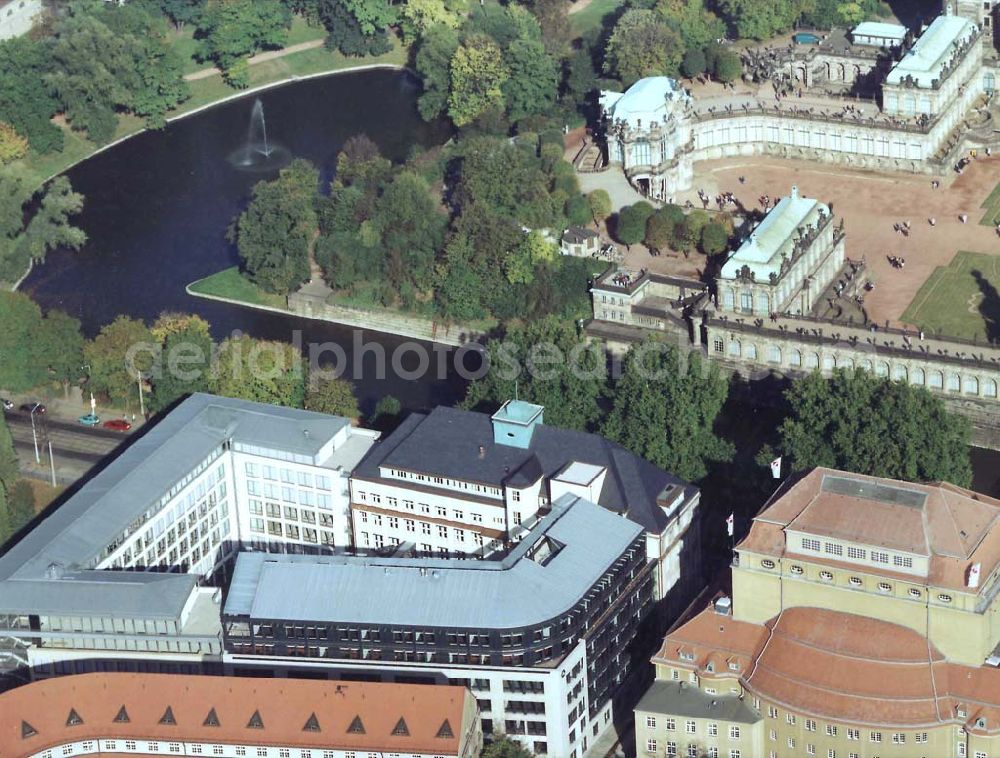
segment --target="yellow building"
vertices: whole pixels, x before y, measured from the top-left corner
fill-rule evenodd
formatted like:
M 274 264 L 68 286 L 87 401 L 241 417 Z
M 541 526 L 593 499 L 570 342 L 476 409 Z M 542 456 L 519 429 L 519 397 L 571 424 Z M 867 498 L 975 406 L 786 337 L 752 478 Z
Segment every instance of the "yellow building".
M 826 758 L 1000 758 L 1000 693 L 998 597 L 1000 587 L 1000 501 L 947 484 L 916 485 L 820 468 L 785 484 L 754 521 L 747 538 L 738 545 L 732 573 L 733 599 L 721 598 L 668 634 L 655 658 L 656 682 L 635 711 L 637 755 L 727 758 L 811 756 Z

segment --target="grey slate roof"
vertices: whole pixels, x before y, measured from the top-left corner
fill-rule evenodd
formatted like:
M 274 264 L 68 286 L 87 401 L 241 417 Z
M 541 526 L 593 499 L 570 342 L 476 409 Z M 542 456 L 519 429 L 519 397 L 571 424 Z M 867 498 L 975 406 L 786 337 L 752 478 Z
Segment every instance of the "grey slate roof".
M 82 612 L 178 616 L 196 580 L 188 575 L 83 570 L 110 542 L 226 439 L 312 455 L 349 421 L 339 417 L 196 393 L 133 441 L 128 448 L 0 557 L 0 613 L 30 609 L 35 613 L 59 613 Z M 59 578 L 48 577 L 50 565 L 58 567 Z
M 385 440 L 374 446 L 353 474 L 362 478 L 378 478 L 380 466 L 395 468 L 500 487 L 506 484 L 520 488 L 538 480 L 539 476 L 551 477 L 568 463 L 575 461 L 607 467 L 608 473 L 599 500 L 601 506 L 625 515 L 651 532 L 659 534 L 668 523 L 668 517 L 656 503 L 657 497 L 669 483 L 683 487 L 692 495 L 696 488 L 601 436 L 542 424 L 535 428 L 529 450 L 494 444 L 491 417 L 486 414 L 439 406 L 429 414 L 411 414 L 401 426 Z M 479 446 L 486 448 L 480 457 Z
M 707 694 L 694 685 L 684 682 L 656 680 L 650 687 L 635 708 L 636 713 L 648 713 L 693 718 L 710 718 L 722 721 L 749 724 L 755 723 L 761 719 L 760 714 L 745 702 L 735 695 L 720 696 Z
M 403 559 L 362 557 L 240 553 L 225 606 L 225 615 L 267 620 L 294 620 L 306 622 L 495 629 L 520 628 L 556 618 L 573 607 L 643 531 L 638 525 L 580 498 L 566 494 L 554 504 L 552 510 L 503 561 L 407 558 Z M 526 555 L 545 536 L 565 546 L 543 566 Z

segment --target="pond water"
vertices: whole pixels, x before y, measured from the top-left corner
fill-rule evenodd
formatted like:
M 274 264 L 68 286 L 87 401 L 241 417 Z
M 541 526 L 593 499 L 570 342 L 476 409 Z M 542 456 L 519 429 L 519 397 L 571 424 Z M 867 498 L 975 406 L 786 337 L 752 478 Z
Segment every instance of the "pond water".
M 32 272 L 21 287 L 46 308 L 60 308 L 81 319 L 88 335 L 121 314 L 152 321 L 163 311 L 197 312 L 212 324 L 215 338 L 222 339 L 238 329 L 257 337 L 307 343 L 333 342 L 345 349 L 347 369 L 366 408 L 387 392 L 400 398 L 406 407 L 419 408 L 454 401 L 465 385 L 452 371 L 442 378 L 404 379 L 389 365 L 384 379 L 376 375 L 376 350 L 369 350 L 356 370 L 353 328 L 283 316 L 191 297 L 185 291 L 186 284 L 238 263 L 237 251 L 225 238 L 233 217 L 247 204 L 254 183 L 275 174 L 277 162 L 269 172 L 240 169 L 230 157 L 245 146 L 256 99 L 264 106 L 268 143 L 314 163 L 329 180 L 340 148 L 346 139 L 358 133 L 367 134 L 390 160 L 404 160 L 414 147 L 441 144 L 449 135 L 444 123 L 424 123 L 415 107 L 420 84 L 405 72 L 374 70 L 301 81 L 225 103 L 172 123 L 162 131 L 146 132 L 85 161 L 67 172 L 74 188 L 85 196 L 85 208 L 76 223 L 86 231 L 89 240 L 80 252 L 57 250 Z M 366 330 L 361 336 L 390 353 L 406 340 Z M 417 356 L 406 354 L 399 365 L 404 372 L 416 365 Z

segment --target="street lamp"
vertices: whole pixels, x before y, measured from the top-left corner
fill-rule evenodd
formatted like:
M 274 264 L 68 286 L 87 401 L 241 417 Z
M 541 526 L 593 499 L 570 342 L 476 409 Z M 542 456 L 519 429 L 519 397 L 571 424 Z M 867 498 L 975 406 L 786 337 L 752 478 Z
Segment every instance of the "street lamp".
M 40 458 L 36 428 L 35 421 L 35 414 L 39 406 L 37 402 L 32 407 L 30 414 L 32 429 L 35 456 L 36 460 L 36 464 L 40 464 Z

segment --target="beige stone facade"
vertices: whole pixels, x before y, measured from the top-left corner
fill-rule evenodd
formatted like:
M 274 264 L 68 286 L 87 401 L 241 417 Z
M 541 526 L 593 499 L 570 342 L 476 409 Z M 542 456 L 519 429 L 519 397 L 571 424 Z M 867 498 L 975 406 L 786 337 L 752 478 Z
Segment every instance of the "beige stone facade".
M 914 485 L 817 468 L 783 487 L 755 519 L 748 536 L 738 545 L 732 571 L 733 600 L 723 597 L 671 630 L 655 658 L 656 682 L 635 710 L 636 755 L 719 756 L 723 758 L 806 756 L 833 758 L 996 758 L 1000 753 L 1000 674 L 992 657 L 1000 640 L 997 593 L 1000 582 L 1000 501 L 947 485 Z

